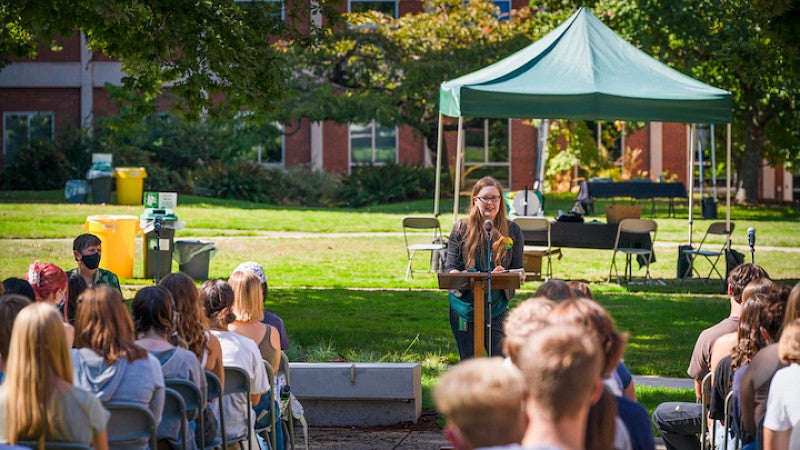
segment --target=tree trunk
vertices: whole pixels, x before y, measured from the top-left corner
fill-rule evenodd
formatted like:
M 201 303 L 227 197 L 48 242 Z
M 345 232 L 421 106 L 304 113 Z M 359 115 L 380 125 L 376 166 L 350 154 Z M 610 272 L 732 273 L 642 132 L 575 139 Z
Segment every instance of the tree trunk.
M 745 126 L 745 141 L 744 150 L 741 156 L 737 189 L 736 196 L 737 201 L 749 203 L 757 203 L 759 199 L 758 196 L 758 188 L 760 171 L 762 164 L 762 151 L 763 145 L 766 139 L 763 122 L 759 120 L 759 112 L 745 114 L 744 122 Z

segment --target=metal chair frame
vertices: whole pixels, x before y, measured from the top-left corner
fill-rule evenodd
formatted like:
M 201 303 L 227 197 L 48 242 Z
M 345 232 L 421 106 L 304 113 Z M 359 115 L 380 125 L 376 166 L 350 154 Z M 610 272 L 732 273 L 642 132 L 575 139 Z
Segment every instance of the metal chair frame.
M 245 394 L 246 398 L 247 408 L 246 435 L 237 437 L 233 443 L 241 442 L 246 440 L 248 449 L 252 448 L 251 437 L 251 430 L 253 422 L 252 413 L 252 403 L 250 397 L 250 376 L 244 369 L 233 366 L 224 366 L 225 381 L 223 387 L 223 397 L 231 394 L 238 393 Z
M 275 379 L 272 365 L 266 360 L 262 360 L 267 374 L 270 390 L 266 395 L 270 396 L 271 403 L 269 409 L 268 409 L 270 417 L 270 425 L 266 427 L 254 429 L 256 433 L 266 433 L 266 437 L 269 440 L 272 450 L 277 450 L 277 442 L 276 415 L 274 409 Z
M 647 256 L 646 273 L 644 279 L 647 284 L 652 284 L 653 280 L 651 275 L 650 268 L 657 231 L 658 226 L 656 221 L 651 219 L 623 219 L 619 224 L 613 250 L 612 261 L 609 272 L 608 281 L 611 282 L 612 271 L 615 273 L 617 283 L 621 285 L 616 262 L 616 256 L 618 252 L 625 254 L 625 258 L 624 277 L 630 285 L 632 276 L 632 256 Z M 634 234 L 650 234 L 650 248 L 619 247 L 620 237 L 623 233 Z
M 720 280 L 725 278 L 721 273 L 717 267 L 719 260 L 725 253 L 730 241 L 732 233 L 735 227 L 735 222 L 730 222 L 730 229 L 727 228 L 727 222 L 711 222 L 697 248 L 693 249 L 687 248 L 682 250 L 682 256 L 687 259 L 688 266 L 680 282 L 694 273 L 704 282 L 709 281 L 715 271 Z M 725 236 L 725 240 L 720 250 L 718 251 L 704 249 L 703 246 L 707 239 L 710 235 Z M 712 265 L 707 276 L 703 277 L 694 265 L 699 255 L 703 257 Z
M 184 379 L 170 378 L 165 380 L 166 387 L 174 390 L 180 394 L 184 402 L 187 421 L 195 420 L 197 423 L 196 431 L 198 429 L 201 448 L 205 448 L 205 438 L 204 434 L 205 426 L 204 419 L 202 411 L 206 402 L 203 398 L 199 387 L 195 383 Z
M 203 438 L 204 449 L 214 449 L 219 448 L 224 449 L 227 447 L 227 443 L 225 433 L 225 426 L 224 409 L 222 403 L 223 387 L 221 382 L 217 376 L 212 372 L 208 370 L 205 370 L 205 374 L 207 382 L 207 402 L 213 399 L 217 400 L 218 407 L 220 439 L 215 439 L 215 441 L 211 443 L 205 443 Z
M 407 252 L 407 266 L 405 279 L 413 278 L 413 272 L 428 272 L 431 270 L 413 270 L 412 265 L 414 256 L 417 252 L 424 251 L 429 251 L 433 257 L 433 252 L 446 249 L 440 223 L 438 218 L 430 216 L 405 216 L 402 220 L 403 234 Z M 410 242 L 409 237 L 409 230 L 428 230 L 432 232 L 432 240 L 428 243 L 420 243 Z
M 150 410 L 136 403 L 128 402 L 111 401 L 104 404 L 105 408 L 111 413 L 107 427 L 109 446 L 113 448 L 115 442 L 125 441 L 147 436 L 150 443 L 151 448 L 157 448 L 157 426 L 154 418 Z
M 732 399 L 733 395 L 733 392 L 729 392 L 726 396 L 724 405 L 725 411 L 723 426 L 725 434 L 723 442 L 723 450 L 728 450 L 728 443 L 732 433 L 732 409 L 733 403 Z M 741 439 L 738 437 L 734 437 L 734 449 L 739 450 L 741 447 Z
M 164 408 L 161 421 L 157 428 L 157 440 L 166 439 L 172 437 L 166 434 L 165 430 L 161 430 L 161 424 L 163 424 L 165 418 L 176 418 L 180 421 L 179 434 L 180 438 L 179 441 L 183 450 L 189 450 L 192 446 L 187 440 L 187 409 L 181 393 L 169 387 L 165 387 L 165 397 Z
M 560 248 L 553 250 L 551 240 L 551 224 L 548 219 L 540 217 L 519 216 L 512 219 L 523 231 L 540 232 L 546 233 L 547 246 L 534 246 L 524 245 L 524 253 L 530 255 L 536 255 L 546 259 L 546 268 L 544 272 L 525 272 L 526 279 L 541 279 L 548 280 L 552 278 L 552 265 L 551 256 L 557 253 L 560 260 L 562 255 Z
M 708 401 L 710 397 L 712 373 L 710 371 L 703 379 L 701 383 L 701 399 L 700 399 L 702 411 L 701 432 L 700 436 L 701 442 L 701 450 L 706 450 L 712 448 L 715 441 L 716 430 L 712 420 L 710 428 L 709 425 L 709 406 Z M 707 435 L 710 430 L 711 435 L 710 440 L 711 445 L 709 447 L 709 440 Z

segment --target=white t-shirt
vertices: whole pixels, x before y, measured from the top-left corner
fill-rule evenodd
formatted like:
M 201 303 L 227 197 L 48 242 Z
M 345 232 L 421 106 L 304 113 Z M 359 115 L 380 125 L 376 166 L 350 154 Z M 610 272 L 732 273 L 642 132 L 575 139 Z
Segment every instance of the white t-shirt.
M 766 413 L 764 421 L 764 427 L 776 431 L 783 431 L 792 429 L 789 448 L 795 449 L 800 448 L 800 391 L 797 387 L 797 381 L 800 377 L 800 365 L 793 363 L 787 367 L 777 371 L 772 380 L 768 396 Z

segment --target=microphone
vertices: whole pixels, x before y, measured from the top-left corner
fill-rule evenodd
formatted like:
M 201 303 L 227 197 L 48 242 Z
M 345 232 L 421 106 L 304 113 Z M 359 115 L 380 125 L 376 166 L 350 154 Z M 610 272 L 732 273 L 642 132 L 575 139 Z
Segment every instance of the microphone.
M 493 225 L 492 220 L 488 219 L 484 222 L 484 228 L 487 233 L 487 234 L 491 234 L 491 233 L 493 229 Z
M 751 227 L 749 227 L 747 231 L 749 245 L 752 249 L 755 245 L 756 237 L 756 232 L 755 228 Z
M 154 230 L 156 231 L 160 231 L 162 227 L 162 216 L 158 215 L 160 216 L 156 216 L 154 222 Z

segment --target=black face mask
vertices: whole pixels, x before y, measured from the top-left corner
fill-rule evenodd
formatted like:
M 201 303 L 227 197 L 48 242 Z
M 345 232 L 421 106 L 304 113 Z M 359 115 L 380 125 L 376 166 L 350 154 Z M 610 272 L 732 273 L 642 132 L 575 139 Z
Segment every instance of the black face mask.
M 100 253 L 98 253 L 91 255 L 83 255 L 81 260 L 88 269 L 93 270 L 98 268 L 101 256 Z

